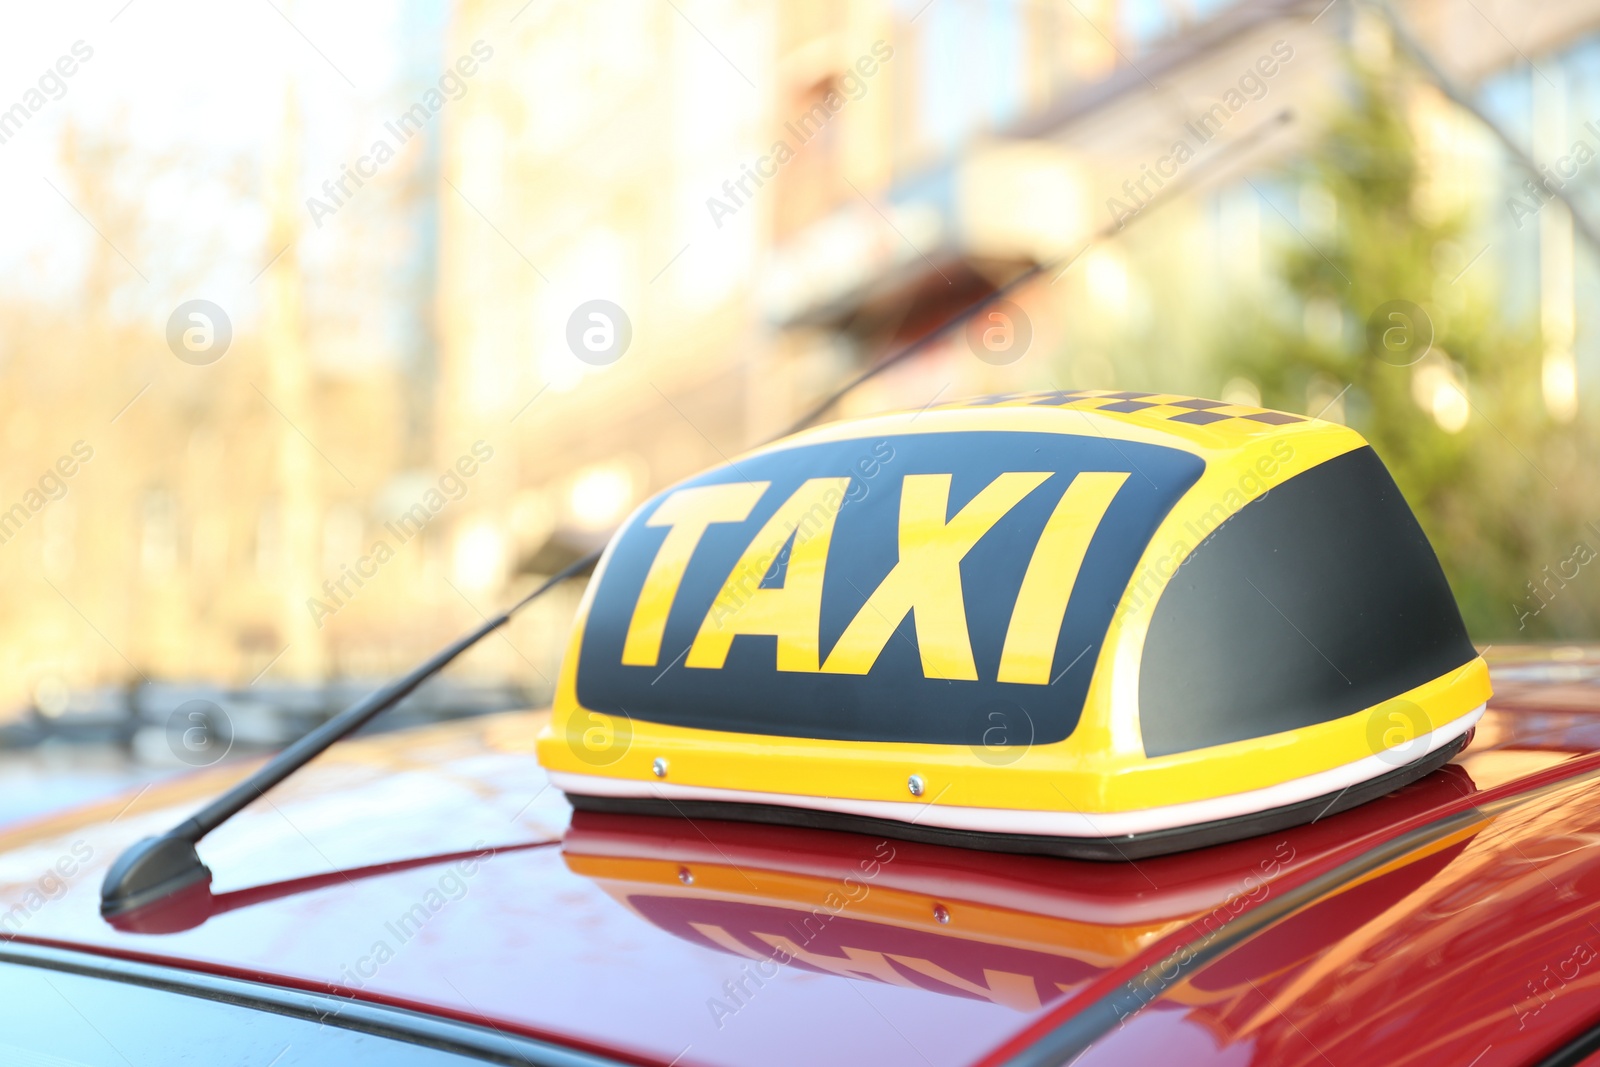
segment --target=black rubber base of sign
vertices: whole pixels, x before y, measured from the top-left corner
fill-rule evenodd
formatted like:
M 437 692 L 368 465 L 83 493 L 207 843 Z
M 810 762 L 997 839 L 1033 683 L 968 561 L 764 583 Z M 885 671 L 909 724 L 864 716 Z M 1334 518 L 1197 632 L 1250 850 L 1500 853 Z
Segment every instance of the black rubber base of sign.
M 1275 832 L 1314 821 L 1391 793 L 1444 765 L 1466 746 L 1471 731 L 1419 759 L 1343 790 L 1267 811 L 1181 827 L 1106 838 L 1084 838 L 947 829 L 857 815 L 786 806 L 718 801 L 610 797 L 570 794 L 566 798 L 579 811 L 749 822 L 861 833 L 912 841 L 995 852 L 1043 855 L 1097 861 L 1127 861 L 1191 850 Z

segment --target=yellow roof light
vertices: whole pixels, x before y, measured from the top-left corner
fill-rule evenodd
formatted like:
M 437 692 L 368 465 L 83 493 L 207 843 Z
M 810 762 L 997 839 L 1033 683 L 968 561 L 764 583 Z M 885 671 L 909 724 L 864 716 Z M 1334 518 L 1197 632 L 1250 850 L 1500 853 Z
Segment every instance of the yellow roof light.
M 1265 832 L 1361 802 L 1431 770 L 1462 748 L 1489 694 L 1487 670 L 1471 645 L 1435 555 L 1381 462 L 1354 430 L 1301 416 L 1169 394 L 1080 391 L 993 398 L 824 426 L 749 453 L 656 495 L 635 511 L 611 541 L 579 612 L 539 757 L 577 807 L 833 826 L 987 848 L 1110 859 L 1155 854 Z

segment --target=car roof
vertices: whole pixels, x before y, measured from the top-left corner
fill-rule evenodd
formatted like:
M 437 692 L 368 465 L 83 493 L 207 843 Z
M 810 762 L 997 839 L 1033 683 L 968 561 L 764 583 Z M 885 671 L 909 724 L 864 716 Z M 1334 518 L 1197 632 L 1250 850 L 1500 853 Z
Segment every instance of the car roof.
M 1406 1061 L 1412 1055 L 1488 1065 L 1529 1061 L 1591 1022 L 1580 982 L 1597 971 L 1578 946 L 1600 942 L 1582 907 L 1600 883 L 1600 812 L 1591 798 L 1600 763 L 1600 653 L 1505 652 L 1492 659 L 1497 693 L 1470 749 L 1443 770 L 1388 797 L 1280 834 L 1134 863 L 1100 863 L 984 853 L 845 833 L 636 816 L 574 815 L 532 757 L 542 713 L 499 715 L 363 739 L 338 746 L 207 838 L 200 847 L 216 883 L 118 930 L 97 913 L 99 879 L 123 846 L 173 825 L 246 768 L 222 767 L 0 833 L 0 933 L 15 939 L 404 1006 L 642 1063 L 1027 1062 L 1031 1050 L 1090 1049 L 1086 1062 L 1130 1062 L 1179 1051 L 1194 1063 Z

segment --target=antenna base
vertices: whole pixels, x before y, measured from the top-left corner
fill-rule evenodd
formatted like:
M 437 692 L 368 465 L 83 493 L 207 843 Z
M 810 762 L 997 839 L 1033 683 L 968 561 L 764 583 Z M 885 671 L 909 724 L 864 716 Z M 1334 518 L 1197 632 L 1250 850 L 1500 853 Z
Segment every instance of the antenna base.
M 100 910 L 103 917 L 122 914 L 145 906 L 198 883 L 210 883 L 212 873 L 199 858 L 193 842 L 183 837 L 169 834 L 143 839 L 123 852 L 109 870 L 102 885 Z

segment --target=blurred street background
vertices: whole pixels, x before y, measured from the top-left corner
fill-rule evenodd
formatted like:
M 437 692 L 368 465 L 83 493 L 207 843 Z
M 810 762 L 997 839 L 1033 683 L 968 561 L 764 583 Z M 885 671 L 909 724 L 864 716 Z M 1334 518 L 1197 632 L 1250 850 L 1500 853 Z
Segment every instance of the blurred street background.
M 1600 0 L 502 0 L 349 2 L 109 0 L 7 9 L 0 44 L 0 689 L 0 822 L 285 742 L 587 552 L 647 495 L 778 433 L 844 380 L 1035 267 L 1048 267 L 1007 294 L 1018 338 L 998 358 L 958 327 L 846 398 L 835 414 L 854 415 L 991 393 L 1076 387 L 1190 393 L 1348 422 L 1371 439 L 1423 520 L 1479 645 L 1592 640 L 1600 622 Z M 582 584 L 572 582 L 421 692 L 389 725 L 547 701 Z

